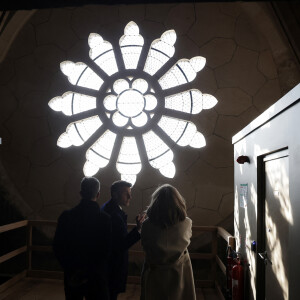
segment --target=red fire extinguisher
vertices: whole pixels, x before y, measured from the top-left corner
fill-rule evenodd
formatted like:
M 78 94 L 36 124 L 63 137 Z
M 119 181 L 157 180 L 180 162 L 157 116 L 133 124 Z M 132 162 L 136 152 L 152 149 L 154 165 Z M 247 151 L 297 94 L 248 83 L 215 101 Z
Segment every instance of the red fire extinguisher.
M 232 300 L 243 300 L 244 296 L 244 273 L 243 266 L 242 266 L 240 258 L 237 258 L 237 263 L 232 269 Z

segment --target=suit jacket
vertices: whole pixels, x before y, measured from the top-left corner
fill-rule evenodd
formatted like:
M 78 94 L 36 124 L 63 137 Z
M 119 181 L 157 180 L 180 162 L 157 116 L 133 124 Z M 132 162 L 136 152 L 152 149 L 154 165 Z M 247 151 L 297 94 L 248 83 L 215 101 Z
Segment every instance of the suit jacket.
M 187 248 L 190 243 L 190 239 L 192 235 L 192 223 L 191 219 L 187 218 L 185 220 L 165 229 L 162 229 L 152 223 L 147 219 L 143 224 L 141 234 L 141 241 L 145 254 L 145 261 L 142 276 L 142 285 L 141 300 L 163 300 L 168 299 L 177 300 L 181 300 L 185 299 L 192 300 L 196 299 L 192 266 Z
M 65 272 L 74 272 L 78 270 L 84 270 L 93 277 L 96 273 L 107 277 L 107 260 L 109 259 L 111 251 L 111 221 L 109 215 L 101 211 L 98 203 L 88 200 L 81 200 L 80 204 L 73 208 L 62 213 L 59 218 L 53 244 L 53 249 L 56 256 Z
M 128 272 L 128 249 L 140 239 L 140 234 L 135 226 L 128 234 L 127 227 L 127 216 L 121 208 L 111 199 L 100 208 L 111 216 L 112 226 L 112 254 L 111 258 L 109 262 L 109 285 L 110 289 L 118 293 L 125 292 Z

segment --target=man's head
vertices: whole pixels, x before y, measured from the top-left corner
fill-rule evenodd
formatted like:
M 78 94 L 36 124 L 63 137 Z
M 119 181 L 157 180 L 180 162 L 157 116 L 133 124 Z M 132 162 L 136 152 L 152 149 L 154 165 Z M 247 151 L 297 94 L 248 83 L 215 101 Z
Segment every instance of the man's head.
M 132 184 L 128 182 L 121 180 L 114 182 L 111 186 L 111 197 L 116 201 L 118 205 L 123 206 L 129 206 L 131 198 L 131 188 Z
M 96 201 L 100 194 L 100 183 L 97 178 L 93 177 L 84 177 L 81 182 L 80 196 L 81 194 L 82 199 L 87 200 L 91 200 Z

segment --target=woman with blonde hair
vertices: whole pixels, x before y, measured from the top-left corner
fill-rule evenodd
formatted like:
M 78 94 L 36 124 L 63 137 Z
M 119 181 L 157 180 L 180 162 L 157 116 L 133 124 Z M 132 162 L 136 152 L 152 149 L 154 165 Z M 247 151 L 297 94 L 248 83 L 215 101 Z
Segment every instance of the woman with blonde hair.
M 145 260 L 142 275 L 142 283 L 141 300 L 185 300 L 196 300 L 192 266 L 187 248 L 190 243 L 190 239 L 192 235 L 192 221 L 187 217 L 185 201 L 176 188 L 168 184 L 160 186 L 153 194 L 150 204 L 146 211 L 147 217 L 142 226 L 141 237 L 141 241 L 145 254 Z

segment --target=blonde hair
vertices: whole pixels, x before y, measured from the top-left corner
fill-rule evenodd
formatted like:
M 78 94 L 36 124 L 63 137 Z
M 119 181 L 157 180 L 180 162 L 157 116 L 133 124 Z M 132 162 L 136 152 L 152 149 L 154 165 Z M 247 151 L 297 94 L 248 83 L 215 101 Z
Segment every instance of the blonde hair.
M 152 198 L 149 206 L 146 211 L 147 215 L 149 219 L 152 223 L 161 227 L 162 228 L 166 228 L 170 226 L 174 225 L 182 221 L 187 217 L 185 200 L 184 199 L 176 188 L 169 184 L 165 184 L 154 190 L 156 191 L 152 194 Z

